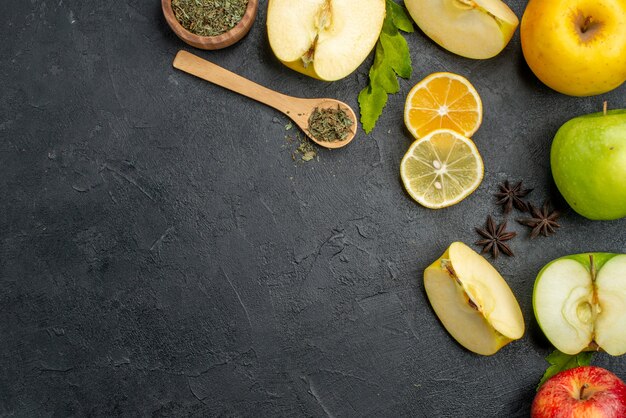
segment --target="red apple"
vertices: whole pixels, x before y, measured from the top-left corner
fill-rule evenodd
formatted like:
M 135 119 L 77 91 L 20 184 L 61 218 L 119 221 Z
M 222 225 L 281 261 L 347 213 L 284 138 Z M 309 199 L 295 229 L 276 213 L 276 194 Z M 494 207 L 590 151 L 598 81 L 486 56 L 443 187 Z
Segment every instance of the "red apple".
M 531 410 L 531 418 L 626 418 L 626 385 L 617 376 L 605 369 L 594 366 L 582 366 L 563 371 L 552 377 L 541 386 L 534 399 Z

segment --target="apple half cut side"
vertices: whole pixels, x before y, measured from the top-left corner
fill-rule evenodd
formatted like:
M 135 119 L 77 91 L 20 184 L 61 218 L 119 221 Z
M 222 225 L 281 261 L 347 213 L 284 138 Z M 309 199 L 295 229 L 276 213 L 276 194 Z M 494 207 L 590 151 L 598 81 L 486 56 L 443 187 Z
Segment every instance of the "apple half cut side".
M 472 352 L 483 355 L 491 355 L 510 342 L 522 337 L 525 327 L 521 309 L 512 291 L 504 279 L 486 259 L 461 242 L 456 242 L 451 244 L 444 254 L 424 271 L 424 284 L 427 296 L 436 314 L 446 329 L 457 342 Z
M 468 58 L 479 59 L 485 59 L 493 57 L 500 53 L 510 41 L 519 23 L 519 19 L 511 9 L 503 2 L 499 0 L 405 0 L 405 5 L 410 14 L 420 28 L 425 34 L 442 47 L 451 52 Z
M 270 46 L 277 58 L 288 67 L 312 77 L 328 81 L 334 81 L 345 77 L 354 71 L 366 58 L 377 42 L 385 16 L 385 0 L 310 0 L 270 0 L 268 5 L 267 20 L 267 29 Z
M 574 355 L 582 351 L 601 349 L 614 356 L 626 354 L 626 276 L 626 255 L 602 253 L 572 255 L 558 259 L 545 266 L 537 276 L 533 292 L 533 305 L 537 322 L 550 342 L 563 353 Z

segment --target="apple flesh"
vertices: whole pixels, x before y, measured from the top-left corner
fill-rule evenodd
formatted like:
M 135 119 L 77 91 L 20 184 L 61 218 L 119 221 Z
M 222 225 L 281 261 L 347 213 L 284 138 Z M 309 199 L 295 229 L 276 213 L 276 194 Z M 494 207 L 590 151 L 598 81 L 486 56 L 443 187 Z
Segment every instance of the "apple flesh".
M 436 314 L 446 329 L 456 341 L 469 350 L 481 355 L 491 355 L 510 342 L 522 337 L 525 327 L 521 310 L 515 297 L 505 280 L 487 260 L 460 241 L 451 244 L 444 254 L 424 271 L 424 284 L 427 296 Z
M 570 206 L 581 215 L 594 220 L 611 220 L 626 217 L 626 110 L 614 110 L 606 113 L 597 113 L 578 117 L 566 122 L 558 131 L 551 146 L 551 169 L 557 187 Z
M 531 407 L 531 418 L 580 417 L 613 418 L 621 418 L 626 417 L 626 384 L 614 374 L 603 368 L 592 366 L 582 366 L 560 372 L 544 383 L 537 393 Z
M 589 1 L 585 0 L 531 0 L 526 7 L 521 24 L 521 43 L 524 56 L 530 68 L 541 81 L 549 87 L 561 93 L 576 96 L 585 96 L 601 94 L 616 88 L 626 80 L 626 3 L 622 0 Z
M 292 0 L 270 0 L 268 5 L 267 20 L 267 30 L 271 49 L 279 60 L 288 67 L 312 77 L 328 81 L 341 79 L 353 72 L 366 58 L 377 42 L 385 16 L 385 0 L 359 0 L 358 5 L 352 0 L 303 0 L 296 2 Z
M 592 253 L 567 256 L 553 261 L 544 267 L 537 276 L 533 292 L 533 306 L 537 321 L 546 336 L 557 349 L 564 353 L 573 355 L 585 350 L 594 350 L 601 349 L 614 356 L 626 354 L 626 276 L 626 254 Z
M 509 42 L 519 24 L 519 20 L 515 14 L 506 4 L 499 0 L 405 0 L 405 6 L 416 23 L 425 34 L 442 47 L 449 51 L 467 58 L 480 59 L 490 58 L 500 53 Z

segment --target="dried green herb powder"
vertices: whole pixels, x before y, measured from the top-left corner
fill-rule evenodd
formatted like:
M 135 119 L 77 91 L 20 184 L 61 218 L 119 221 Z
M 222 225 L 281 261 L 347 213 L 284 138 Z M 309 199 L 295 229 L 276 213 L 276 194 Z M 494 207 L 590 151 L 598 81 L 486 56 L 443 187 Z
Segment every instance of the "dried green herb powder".
M 224 33 L 233 28 L 243 18 L 248 4 L 248 0 L 172 0 L 172 8 L 176 18 L 185 29 L 197 35 L 204 36 L 216 36 Z
M 354 122 L 340 106 L 336 108 L 315 108 L 309 117 L 308 126 L 308 130 L 311 135 L 318 140 L 331 142 L 344 140 L 348 135 Z

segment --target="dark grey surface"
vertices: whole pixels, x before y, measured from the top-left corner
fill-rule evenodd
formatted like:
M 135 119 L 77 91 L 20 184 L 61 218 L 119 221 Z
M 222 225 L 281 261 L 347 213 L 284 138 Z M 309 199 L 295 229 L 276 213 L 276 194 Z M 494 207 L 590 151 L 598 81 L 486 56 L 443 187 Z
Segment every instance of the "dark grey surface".
M 543 264 L 562 255 L 586 251 L 626 252 L 626 220 L 596 223 L 567 212 L 557 236 L 529 241 L 525 227 L 510 225 L 522 235 L 511 243 L 517 257 L 495 262 L 518 297 L 527 322 L 527 335 L 490 358 L 470 354 L 449 337 L 428 305 L 421 282 L 422 271 L 455 239 L 470 243 L 478 239 L 473 229 L 496 210 L 491 196 L 501 179 L 523 179 L 536 190 L 530 196 L 536 203 L 555 194 L 549 171 L 549 146 L 556 129 L 569 118 L 600 109 L 604 99 L 614 108 L 626 107 L 626 86 L 596 98 L 570 98 L 548 90 L 529 72 L 520 52 L 519 31 L 502 55 L 487 61 L 470 61 L 445 52 L 418 32 L 408 35 L 415 74 L 390 101 L 372 135 L 360 135 L 348 148 L 337 151 L 319 150 L 319 161 L 304 163 L 291 160 L 296 145 L 285 140 L 287 120 L 276 111 L 170 68 L 176 50 L 185 47 L 164 24 L 158 1 L 5 0 L 0 3 L 0 197 L 0 416 L 327 416 L 526 417 L 550 347 L 533 320 L 531 296 L 534 277 Z M 463 203 L 441 211 L 426 210 L 407 198 L 399 179 L 399 163 L 411 140 L 401 121 L 405 95 L 415 83 L 433 71 L 453 71 L 472 80 L 484 102 L 485 121 L 474 138 L 486 164 L 484 183 Z M 261 1 L 258 18 L 249 35 L 236 45 L 220 52 L 193 52 L 279 91 L 302 97 L 334 96 L 357 108 L 357 93 L 365 84 L 371 58 L 347 79 L 332 83 L 317 82 L 283 67 L 272 55 L 265 34 L 266 1 Z M 626 378 L 626 360 L 603 355 L 594 361 Z M 519 17 L 527 2 L 509 1 Z

